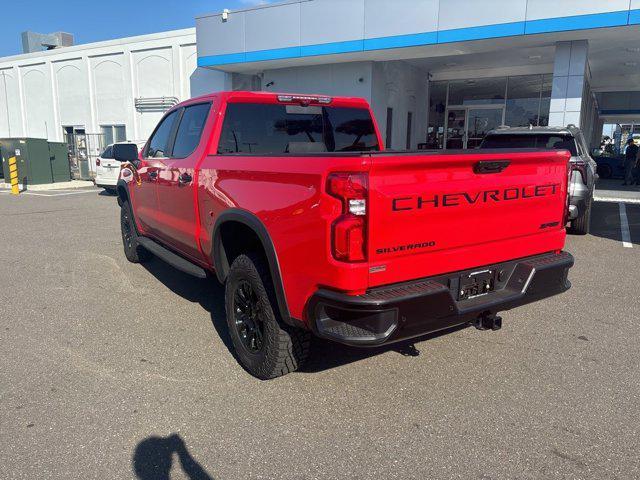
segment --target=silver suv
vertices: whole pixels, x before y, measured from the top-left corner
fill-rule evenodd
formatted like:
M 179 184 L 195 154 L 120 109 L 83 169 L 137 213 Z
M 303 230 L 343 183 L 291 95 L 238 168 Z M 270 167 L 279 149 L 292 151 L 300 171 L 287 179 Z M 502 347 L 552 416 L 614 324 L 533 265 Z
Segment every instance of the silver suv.
M 557 149 L 568 150 L 571 154 L 571 160 L 572 168 L 570 190 L 570 206 L 569 217 L 571 221 L 570 232 L 582 235 L 589 233 L 590 221 L 595 183 L 597 165 L 591 157 L 581 130 L 573 125 L 565 127 L 503 127 L 490 131 L 482 142 L 479 148 L 484 149 L 520 148 Z

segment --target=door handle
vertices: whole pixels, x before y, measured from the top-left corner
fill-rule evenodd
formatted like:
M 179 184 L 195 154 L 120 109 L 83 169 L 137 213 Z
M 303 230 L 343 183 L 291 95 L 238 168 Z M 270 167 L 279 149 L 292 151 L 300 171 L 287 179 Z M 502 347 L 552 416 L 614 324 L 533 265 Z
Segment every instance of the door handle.
M 190 174 L 186 173 L 182 173 L 178 178 L 179 183 L 182 184 L 187 184 L 191 182 L 192 182 L 192 177 Z
M 148 175 L 151 180 L 155 180 L 158 176 L 158 172 L 156 171 L 152 171 L 148 172 Z

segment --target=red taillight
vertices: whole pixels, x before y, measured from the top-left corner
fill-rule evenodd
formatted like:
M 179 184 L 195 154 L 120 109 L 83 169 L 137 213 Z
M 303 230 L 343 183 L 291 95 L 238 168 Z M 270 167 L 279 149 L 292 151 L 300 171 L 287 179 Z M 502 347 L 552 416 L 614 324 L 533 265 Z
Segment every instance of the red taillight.
M 327 192 L 342 201 L 342 215 L 332 223 L 332 244 L 333 256 L 338 260 L 348 262 L 361 262 L 366 260 L 366 230 L 368 186 L 367 175 L 363 173 L 336 173 L 328 175 Z
M 576 171 L 580 172 L 584 184 L 588 183 L 587 182 L 587 165 L 584 161 L 578 160 L 580 161 L 571 162 L 571 167 L 572 171 Z
M 96 158 L 96 166 L 100 166 L 101 164 L 100 158 Z

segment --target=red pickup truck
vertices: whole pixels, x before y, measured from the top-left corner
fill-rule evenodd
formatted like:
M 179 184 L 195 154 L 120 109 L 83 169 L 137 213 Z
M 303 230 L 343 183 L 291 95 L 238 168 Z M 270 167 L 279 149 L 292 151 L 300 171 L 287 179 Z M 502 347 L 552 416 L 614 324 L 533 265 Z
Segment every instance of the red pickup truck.
M 227 320 L 237 359 L 248 372 L 264 380 L 296 370 L 307 356 L 311 334 L 350 345 L 373 346 L 408 339 L 458 325 L 474 325 L 481 329 L 499 329 L 502 321 L 496 313 L 566 291 L 570 286 L 567 276 L 574 258 L 563 250 L 568 209 L 568 152 L 535 150 L 385 152 L 372 111 L 364 99 L 251 92 L 223 92 L 192 99 L 168 110 L 139 155 L 134 145 L 118 144 L 113 155 L 123 163 L 117 188 L 125 255 L 131 262 L 144 262 L 152 253 L 182 271 L 204 278 L 213 272 L 224 285 Z

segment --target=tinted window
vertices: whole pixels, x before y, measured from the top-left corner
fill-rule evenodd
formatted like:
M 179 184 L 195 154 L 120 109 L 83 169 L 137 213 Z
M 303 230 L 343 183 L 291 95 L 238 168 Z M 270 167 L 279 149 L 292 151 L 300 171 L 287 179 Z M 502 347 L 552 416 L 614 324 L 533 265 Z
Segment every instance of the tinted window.
M 210 108 L 210 103 L 186 107 L 177 132 L 175 143 L 173 148 L 172 157 L 179 158 L 184 158 L 188 156 L 195 150 L 199 143 L 204 125 Z
M 101 158 L 106 159 L 113 159 L 113 149 L 111 145 L 104 150 L 100 156 Z
M 154 157 L 159 158 L 166 157 L 168 153 L 169 143 L 173 125 L 175 119 L 178 111 L 174 111 L 162 120 L 161 124 L 157 128 L 152 137 L 149 143 L 149 146 L 145 155 L 147 157 Z
M 498 135 L 488 135 L 483 141 L 480 148 L 485 149 L 518 148 L 553 149 L 559 150 L 564 149 L 569 150 L 572 156 L 577 155 L 576 144 L 572 136 L 566 135 L 540 134 L 523 134 L 517 135 L 502 134 Z
M 219 147 L 219 153 L 284 154 L 359 151 L 379 150 L 378 143 L 369 111 L 364 109 L 311 106 L 307 107 L 296 105 L 243 104 L 228 104 Z

